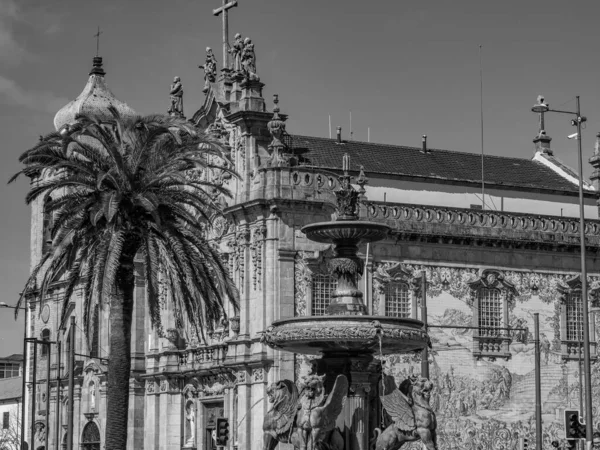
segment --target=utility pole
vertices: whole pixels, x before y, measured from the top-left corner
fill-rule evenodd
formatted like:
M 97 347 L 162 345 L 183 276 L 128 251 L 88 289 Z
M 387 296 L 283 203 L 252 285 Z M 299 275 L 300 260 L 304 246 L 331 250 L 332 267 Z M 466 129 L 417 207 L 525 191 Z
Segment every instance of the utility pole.
M 539 320 L 539 313 L 534 313 L 534 329 L 535 337 L 534 335 L 535 353 L 535 396 L 536 402 L 535 406 L 536 414 L 536 450 L 542 450 L 542 440 L 543 436 L 542 431 L 542 423 L 541 392 L 541 366 L 540 343 Z
M 421 291 L 422 295 L 421 302 L 421 319 L 424 325 L 425 332 L 429 331 L 428 330 L 427 321 L 427 297 L 426 293 L 427 285 L 426 272 L 423 270 L 421 273 Z M 421 358 L 421 376 L 425 378 L 429 379 L 428 348 L 426 344 L 422 351 Z
M 75 355 L 75 317 L 71 316 L 70 320 L 69 339 L 69 368 L 68 391 L 68 405 L 67 446 L 67 450 L 73 450 L 73 439 L 74 413 L 73 409 L 74 383 Z

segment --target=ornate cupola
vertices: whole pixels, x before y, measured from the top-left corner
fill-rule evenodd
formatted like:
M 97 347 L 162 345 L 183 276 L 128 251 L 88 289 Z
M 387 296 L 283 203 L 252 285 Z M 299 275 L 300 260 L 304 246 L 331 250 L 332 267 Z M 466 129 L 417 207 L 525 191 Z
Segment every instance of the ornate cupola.
M 74 100 L 70 102 L 57 112 L 54 119 L 54 125 L 57 131 L 66 125 L 73 123 L 78 114 L 88 114 L 100 119 L 110 118 L 109 106 L 113 106 L 123 117 L 130 117 L 136 115 L 135 111 L 126 104 L 115 97 L 108 87 L 105 80 L 105 72 L 102 65 L 102 58 L 98 56 L 93 58 L 93 66 L 90 72 L 88 81 L 81 94 Z

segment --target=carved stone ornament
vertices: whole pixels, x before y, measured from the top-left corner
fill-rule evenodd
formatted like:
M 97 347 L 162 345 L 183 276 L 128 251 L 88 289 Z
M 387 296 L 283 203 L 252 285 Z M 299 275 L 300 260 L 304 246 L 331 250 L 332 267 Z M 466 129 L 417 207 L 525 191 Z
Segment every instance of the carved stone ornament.
M 266 238 L 266 234 L 267 230 L 265 225 L 262 224 L 257 227 L 253 228 L 251 233 L 252 237 L 252 242 L 250 246 L 251 259 L 252 263 L 252 278 L 254 290 L 261 288 L 263 257 L 264 242 Z
M 198 67 L 204 69 L 204 78 L 205 82 L 203 90 L 204 93 L 208 92 L 210 83 L 214 83 L 216 79 L 217 69 L 217 62 L 213 52 L 211 48 L 207 46 L 206 51 L 206 56 L 204 65 L 201 65 Z
M 247 379 L 247 371 L 245 370 L 239 370 L 236 374 L 236 380 L 237 384 L 241 384 L 246 383 Z
M 170 97 L 171 103 L 168 112 L 171 116 L 180 117 L 184 117 L 183 104 L 183 89 L 180 77 L 176 76 L 170 88 Z
M 232 372 L 222 372 L 217 374 L 201 377 L 200 382 L 199 393 L 205 396 L 214 396 L 223 395 L 226 389 L 232 389 L 236 380 Z
M 501 271 L 494 269 L 486 269 L 482 270 L 478 279 L 467 284 L 471 290 L 469 305 L 472 306 L 481 288 L 482 289 L 495 289 L 499 290 L 508 302 L 509 306 L 514 306 L 514 298 L 518 296 L 518 292 L 513 284 L 506 280 L 503 273 Z
M 146 394 L 148 395 L 156 393 L 156 384 L 155 380 L 151 379 L 147 379 L 146 382 Z
M 272 406 L 266 414 L 264 419 L 265 443 L 265 448 L 275 448 L 278 442 L 287 444 L 292 443 L 295 447 L 310 450 L 321 448 L 338 448 L 332 443 L 341 441 L 341 436 L 335 426 L 336 420 L 343 410 L 348 391 L 348 379 L 343 375 L 338 375 L 329 396 L 325 394 L 325 376 L 310 375 L 302 378 L 297 387 L 291 380 L 283 380 L 271 384 L 267 389 L 267 396 Z
M 252 378 L 253 382 L 263 382 L 265 379 L 265 369 L 261 367 L 262 368 L 256 368 L 252 370 Z

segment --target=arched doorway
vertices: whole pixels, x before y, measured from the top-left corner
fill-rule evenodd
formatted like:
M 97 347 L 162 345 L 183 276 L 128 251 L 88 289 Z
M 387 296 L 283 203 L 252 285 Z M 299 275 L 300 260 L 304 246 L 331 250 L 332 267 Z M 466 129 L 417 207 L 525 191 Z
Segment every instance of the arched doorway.
M 89 422 L 84 428 L 83 430 L 81 444 L 82 442 L 82 450 L 100 450 L 100 434 L 99 430 L 97 426 L 94 422 Z

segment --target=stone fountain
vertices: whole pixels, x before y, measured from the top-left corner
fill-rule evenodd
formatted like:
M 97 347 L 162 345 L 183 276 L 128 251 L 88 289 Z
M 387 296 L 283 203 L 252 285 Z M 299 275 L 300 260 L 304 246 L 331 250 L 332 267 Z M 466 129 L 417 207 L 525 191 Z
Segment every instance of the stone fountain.
M 276 321 L 263 333 L 263 342 L 274 348 L 299 354 L 321 356 L 313 361 L 313 374 L 300 382 L 300 393 L 291 381 L 284 380 L 269 387 L 269 394 L 275 405 L 265 418 L 265 450 L 271 450 L 278 442 L 290 442 L 297 448 L 304 450 L 317 448 L 317 442 L 325 442 L 331 449 L 367 450 L 375 429 L 379 426 L 381 406 L 380 399 L 381 362 L 373 356 L 420 351 L 430 343 L 422 322 L 414 319 L 368 315 L 358 283 L 365 263 L 356 255 L 360 244 L 382 240 L 391 230 L 387 225 L 359 220 L 359 193 L 351 184 L 352 178 L 349 174 L 349 157 L 346 153 L 343 162 L 343 175 L 339 177 L 340 187 L 335 193 L 337 201 L 337 218 L 333 221 L 311 224 L 301 228 L 309 239 L 321 243 L 333 244 L 334 256 L 328 263 L 329 270 L 337 279 L 337 290 L 333 293 L 326 315 L 297 317 Z M 314 425 L 298 425 L 295 410 L 314 410 Z M 334 421 L 342 436 L 336 436 L 336 430 L 320 429 L 318 423 L 322 415 L 322 423 Z M 285 428 L 291 437 L 293 425 L 299 428 L 297 439 L 287 439 L 280 431 Z M 299 397 L 298 406 L 286 404 Z M 281 426 L 282 420 L 287 417 L 287 428 Z M 294 413 L 282 411 L 291 405 Z M 316 401 L 320 394 L 321 404 Z M 345 395 L 339 396 L 342 389 Z M 309 390 L 308 398 L 304 393 Z

